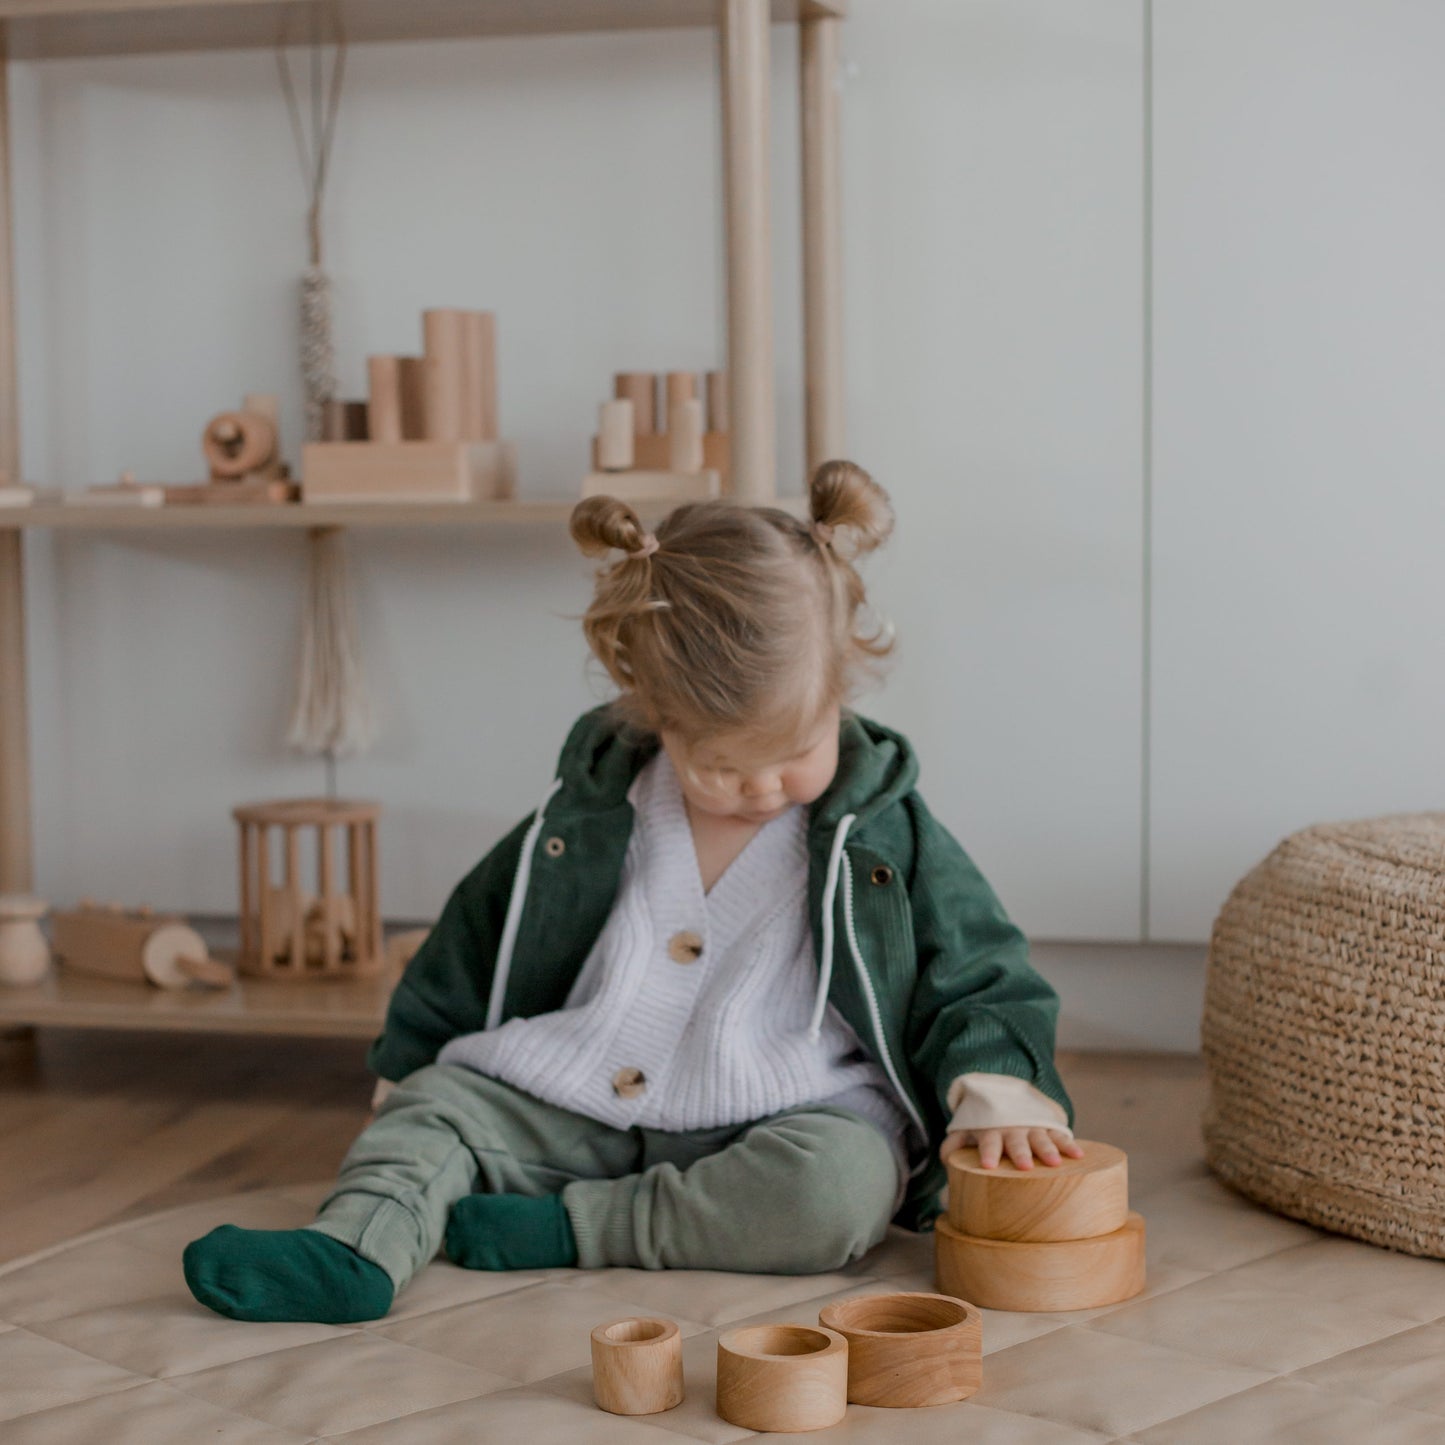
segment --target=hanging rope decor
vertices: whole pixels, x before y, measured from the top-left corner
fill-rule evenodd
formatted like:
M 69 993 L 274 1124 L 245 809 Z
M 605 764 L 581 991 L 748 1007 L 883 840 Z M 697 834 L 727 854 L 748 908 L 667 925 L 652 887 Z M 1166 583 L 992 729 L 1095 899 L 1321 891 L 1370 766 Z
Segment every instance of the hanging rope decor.
M 306 437 L 312 441 L 322 440 L 325 405 L 336 393 L 330 281 L 323 267 L 322 210 L 345 71 L 346 43 L 338 8 L 334 5 L 311 7 L 308 96 L 309 128 L 287 53 L 287 11 L 283 16 L 276 46 L 277 73 L 286 103 L 308 201 L 307 218 L 309 264 L 302 277 L 300 308 L 300 356 L 306 408 Z M 330 19 L 334 37 L 330 76 L 326 77 L 322 20 Z
M 373 726 L 348 575 L 343 532 L 338 528 L 315 528 L 311 534 L 308 575 L 296 685 L 296 698 L 287 743 L 306 754 L 342 757 L 364 753 L 373 739 Z

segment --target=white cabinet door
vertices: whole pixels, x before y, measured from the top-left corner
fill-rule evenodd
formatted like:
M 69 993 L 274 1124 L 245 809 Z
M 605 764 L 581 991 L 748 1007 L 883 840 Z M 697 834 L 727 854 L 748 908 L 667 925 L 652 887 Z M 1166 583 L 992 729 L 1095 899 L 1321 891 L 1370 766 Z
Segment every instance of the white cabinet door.
M 1213 0 L 1209 5 L 1155 5 L 1153 590 L 1151 929 L 1157 940 L 1202 940 L 1233 883 L 1286 834 L 1317 821 L 1440 806 L 1445 697 L 1441 628 L 1445 599 L 1445 153 L 1445 6 L 1393 0 Z
M 858 0 L 844 31 L 844 54 L 857 65 L 844 93 L 844 187 L 849 449 L 895 496 L 897 535 L 868 571 L 879 605 L 895 619 L 901 644 L 887 688 L 863 705 L 908 734 L 920 749 L 923 796 L 973 856 L 1014 918 L 1034 937 L 1137 939 L 1140 919 L 1142 702 L 1142 24 L 1139 4 L 1062 0 Z

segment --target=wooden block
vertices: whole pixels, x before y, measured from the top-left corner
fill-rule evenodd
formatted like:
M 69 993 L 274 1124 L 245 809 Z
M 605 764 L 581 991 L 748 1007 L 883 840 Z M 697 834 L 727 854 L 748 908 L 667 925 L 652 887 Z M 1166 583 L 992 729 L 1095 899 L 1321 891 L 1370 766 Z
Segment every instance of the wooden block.
M 681 474 L 668 471 L 600 472 L 589 475 L 583 482 L 582 496 L 606 495 L 629 501 L 670 501 L 679 503 L 714 499 L 720 495 L 720 481 L 717 473 L 709 470 L 688 474 Z
M 666 372 L 664 379 L 664 407 L 663 416 L 667 419 L 670 428 L 672 408 L 682 402 L 699 399 L 699 378 L 697 373 L 689 372 Z
M 750 1430 L 793 1432 L 825 1428 L 841 1421 L 846 1412 L 848 1387 L 848 1343 L 840 1334 L 823 1327 L 783 1324 L 734 1328 L 718 1338 L 716 1411 L 724 1420 Z
M 139 485 L 132 482 L 123 482 L 118 484 L 92 486 L 79 493 L 67 492 L 64 498 L 67 505 L 125 506 L 155 507 L 163 505 L 166 499 L 165 489 L 158 485 Z
M 1046 1312 L 1085 1309 L 1116 1303 L 1140 1293 L 1145 1285 L 1145 1228 L 1142 1216 L 1130 1212 L 1123 1227 L 1112 1233 L 1075 1241 L 1021 1242 L 986 1239 L 961 1233 L 945 1217 L 937 1220 L 935 1236 L 937 1284 L 940 1292 L 969 1301 L 981 1308 L 1025 1312 Z
M 423 376 L 424 406 L 424 435 L 427 440 L 464 441 L 465 415 L 464 389 L 467 372 L 464 357 L 466 343 L 464 313 L 455 309 L 436 308 L 422 312 L 425 354 Z
M 855 1297 L 825 1306 L 819 1314 L 819 1324 L 843 1336 L 848 1342 L 848 1400 L 852 1403 L 885 1407 L 925 1407 L 961 1400 L 975 1393 L 981 1386 L 982 1319 L 978 1308 L 962 1300 L 932 1293 L 906 1292 Z
M 668 418 L 669 470 L 688 474 L 700 472 L 704 466 L 703 445 L 703 411 L 701 401 L 694 398 L 672 402 Z
M 300 487 L 292 481 L 257 479 L 163 487 L 165 505 L 263 505 L 296 502 L 300 494 Z
M 330 399 L 323 406 L 323 441 L 361 441 L 369 439 L 369 402 Z
M 624 471 L 634 465 L 634 409 L 631 401 L 625 398 L 602 403 L 599 408 L 599 424 L 594 446 L 594 468 L 604 471 Z
M 663 1318 L 632 1317 L 595 1327 L 591 1332 L 594 1397 L 599 1408 L 619 1415 L 644 1415 L 670 1410 L 682 1402 L 684 1395 L 682 1341 L 678 1324 Z
M 672 471 L 670 464 L 671 444 L 667 433 L 648 435 L 634 433 L 632 469 L 643 471 Z M 722 433 L 705 432 L 702 437 L 703 457 L 703 469 L 717 471 L 725 480 L 728 467 L 728 436 Z M 601 466 L 595 438 L 592 464 L 594 470 L 607 470 Z
M 975 1148 L 960 1149 L 947 1160 L 950 1223 L 963 1234 L 1005 1240 L 1037 1242 L 1080 1239 L 1112 1233 L 1123 1226 L 1128 1214 L 1127 1155 L 1109 1144 L 1079 1140 L 1084 1152 L 1082 1159 L 1065 1158 L 1058 1167 L 1038 1165 L 1024 1172 L 1005 1159 L 994 1169 L 981 1168 Z
M 496 440 L 498 436 L 496 338 L 496 319 L 494 313 L 482 311 L 462 312 L 463 336 L 463 412 L 466 438 L 480 440 Z
M 515 489 L 515 446 L 509 442 L 422 442 L 311 443 L 303 448 L 303 501 L 352 502 L 505 500 L 513 497 Z
M 391 355 L 374 355 L 367 358 L 368 383 L 368 439 L 379 442 L 397 442 L 404 439 L 401 369 L 402 358 Z
M 614 378 L 614 396 L 618 399 L 631 400 L 633 404 L 635 433 L 640 436 L 654 434 L 657 430 L 656 394 L 658 380 L 655 372 L 625 372 L 616 374 Z
M 180 918 L 156 915 L 146 910 L 125 911 L 112 907 L 90 907 L 54 911 L 51 921 L 52 948 L 65 968 L 72 971 L 170 988 L 185 987 L 190 978 L 181 961 L 193 961 L 202 971 L 209 952 L 202 938 Z
M 425 358 L 418 356 L 401 356 L 397 358 L 399 368 L 402 440 L 414 441 L 425 440 L 426 411 L 425 392 Z
M 717 433 L 725 433 L 729 430 L 728 377 L 725 371 L 709 371 L 706 375 L 707 431 Z
M 24 485 L 0 485 L 0 507 L 11 507 L 30 506 L 35 500 L 35 490 Z

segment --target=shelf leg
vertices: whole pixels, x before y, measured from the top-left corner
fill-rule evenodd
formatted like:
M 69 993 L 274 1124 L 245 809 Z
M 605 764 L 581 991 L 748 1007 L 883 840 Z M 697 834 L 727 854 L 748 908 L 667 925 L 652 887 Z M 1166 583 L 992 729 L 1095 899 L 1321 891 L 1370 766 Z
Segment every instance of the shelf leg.
M 25 649 L 25 603 L 21 528 L 0 530 L 0 893 L 29 893 L 34 886 L 31 823 L 31 772 L 28 729 L 28 698 Z M 8 72 L 8 31 L 0 22 L 0 468 L 9 482 L 21 482 L 16 368 Z
M 843 307 L 840 108 L 839 86 L 841 21 L 835 18 L 813 18 L 800 21 L 800 96 L 802 152 L 802 215 L 806 438 L 806 464 L 809 477 L 823 461 L 845 456 L 842 311 Z
M 769 65 L 770 21 L 768 0 L 719 0 L 719 11 L 726 240 L 729 387 L 731 395 L 731 474 L 733 494 L 742 502 L 765 503 L 776 497 L 776 430 L 770 206 Z

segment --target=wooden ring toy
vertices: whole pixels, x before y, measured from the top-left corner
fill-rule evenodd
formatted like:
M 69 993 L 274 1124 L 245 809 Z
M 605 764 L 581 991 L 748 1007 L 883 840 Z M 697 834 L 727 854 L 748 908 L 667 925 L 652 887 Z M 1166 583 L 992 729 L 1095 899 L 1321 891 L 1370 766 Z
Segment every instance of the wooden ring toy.
M 1059 1166 L 1036 1164 L 1031 1170 L 1020 1170 L 1006 1159 L 990 1170 L 980 1166 L 977 1148 L 959 1149 L 948 1158 L 949 1222 L 962 1234 L 1002 1240 L 1035 1242 L 1075 1240 L 1113 1233 L 1124 1226 L 1129 1212 L 1127 1155 L 1109 1144 L 1079 1140 L 1084 1156 L 1078 1159 L 1064 1157 Z
M 984 1309 L 1021 1312 L 1045 1312 L 1078 1310 L 1116 1303 L 1142 1292 L 1145 1282 L 1145 1227 L 1141 1215 L 1130 1212 L 1123 1227 L 1113 1233 L 1076 1240 L 1041 1242 L 1002 1241 L 964 1234 L 943 1217 L 936 1224 L 936 1268 L 938 1288 L 942 1293 L 967 1299 Z
M 842 1335 L 824 1327 L 787 1324 L 739 1327 L 719 1337 L 717 1359 L 717 1414 L 740 1427 L 757 1431 L 798 1432 L 825 1428 L 839 1422 L 846 1412 L 848 1389 L 848 1343 Z
M 238 479 L 263 468 L 272 459 L 276 446 L 276 428 L 271 419 L 262 414 L 241 411 L 221 413 L 211 419 L 203 432 L 202 449 L 213 478 Z
M 599 1408 L 618 1415 L 645 1415 L 669 1410 L 680 1404 L 684 1397 L 682 1343 L 678 1324 L 665 1318 L 629 1317 L 595 1327 L 591 1333 L 594 1397 Z
M 963 1400 L 981 1388 L 982 1317 L 978 1308 L 962 1299 L 922 1291 L 860 1296 L 826 1305 L 819 1314 L 820 1324 L 843 1336 L 848 1342 L 848 1401 L 858 1404 L 899 1408 L 925 1407 Z

